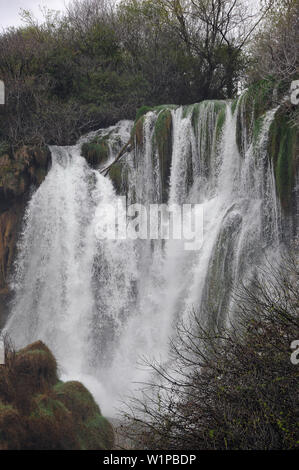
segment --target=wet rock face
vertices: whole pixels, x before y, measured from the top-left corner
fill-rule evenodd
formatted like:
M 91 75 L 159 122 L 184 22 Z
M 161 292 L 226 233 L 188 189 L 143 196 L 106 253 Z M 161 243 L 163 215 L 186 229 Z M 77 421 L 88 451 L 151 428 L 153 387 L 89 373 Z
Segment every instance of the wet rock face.
M 0 210 L 1 212 L 10 208 L 12 203 L 19 197 L 22 197 L 29 189 L 32 184 L 38 185 L 43 181 L 48 169 L 50 161 L 50 152 L 48 148 L 40 149 L 42 148 L 24 146 L 12 155 L 8 153 L 0 155 Z
M 6 305 L 9 298 L 8 277 L 14 256 L 17 237 L 24 211 L 25 205 L 31 186 L 39 186 L 45 177 L 50 163 L 50 152 L 48 148 L 41 148 L 24 146 L 11 155 L 9 152 L 0 155 L 0 328 L 5 320 Z
M 6 312 L 6 306 L 10 296 L 10 293 L 8 285 L 8 275 L 13 262 L 17 237 L 23 215 L 25 203 L 21 201 L 17 201 L 11 205 L 11 207 L 0 214 L 0 327 L 2 327 L 5 320 Z

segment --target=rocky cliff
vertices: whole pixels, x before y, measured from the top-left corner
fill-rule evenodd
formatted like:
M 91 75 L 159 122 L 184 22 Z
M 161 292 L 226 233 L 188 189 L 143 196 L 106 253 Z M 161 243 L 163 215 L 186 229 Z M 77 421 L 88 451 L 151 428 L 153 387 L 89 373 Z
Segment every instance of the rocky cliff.
M 17 237 L 24 212 L 24 208 L 29 195 L 32 188 L 37 187 L 44 179 L 50 163 L 50 153 L 48 148 L 29 147 L 25 146 L 14 152 L 9 149 L 2 146 L 0 149 L 0 326 L 2 325 L 5 317 L 6 307 L 9 296 L 8 277 L 13 262 Z

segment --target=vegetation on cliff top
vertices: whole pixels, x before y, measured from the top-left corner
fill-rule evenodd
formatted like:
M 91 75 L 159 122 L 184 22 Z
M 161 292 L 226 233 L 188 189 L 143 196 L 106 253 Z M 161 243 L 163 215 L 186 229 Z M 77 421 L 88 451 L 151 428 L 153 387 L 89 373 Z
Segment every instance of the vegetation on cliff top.
M 299 131 L 298 106 L 292 103 L 289 96 L 289 90 L 283 81 L 277 81 L 272 78 L 268 78 L 260 81 L 250 86 L 246 92 L 242 95 L 239 101 L 237 123 L 237 142 L 241 155 L 245 156 L 246 146 L 252 141 L 257 142 L 263 126 L 264 118 L 267 111 L 277 108 L 274 118 L 269 131 L 268 150 L 268 154 L 270 161 L 273 165 L 277 191 L 283 211 L 290 214 L 296 212 L 296 200 L 295 187 L 296 175 L 298 171 L 298 135 Z M 236 102 L 233 102 L 233 108 L 236 109 Z
M 58 378 L 56 360 L 47 347 L 42 342 L 38 341 L 15 353 L 7 342 L 5 366 L 0 366 L 0 449 L 5 450 L 13 449 L 52 450 L 64 449 L 69 450 L 79 449 L 84 450 L 92 449 L 99 450 L 112 449 L 114 440 L 114 433 L 111 425 L 101 414 L 100 409 L 87 389 L 80 382 L 61 382 Z
M 208 99 L 231 98 L 236 94 L 238 82 L 255 81 L 270 75 L 279 80 L 291 80 L 296 70 L 292 45 L 287 64 L 283 62 L 284 44 L 291 42 L 278 40 L 286 33 L 286 18 L 289 26 L 287 33 L 293 40 L 297 0 L 266 0 L 259 12 L 253 12 L 250 3 L 244 0 L 217 0 L 213 1 L 195 0 L 139 0 L 123 0 L 119 2 L 112 0 L 86 0 L 82 2 L 71 1 L 64 16 L 51 11 L 46 13 L 43 23 L 39 24 L 28 12 L 23 12 L 24 26 L 6 30 L 0 34 L 0 78 L 5 81 L 7 102 L 5 109 L 1 111 L 0 128 L 0 141 L 18 147 L 24 144 L 41 145 L 45 143 L 65 145 L 75 142 L 78 137 L 89 130 L 109 125 L 124 117 L 134 119 L 137 110 L 141 105 L 151 107 L 164 103 L 189 104 Z M 277 32 L 277 43 L 282 46 L 266 70 L 259 65 L 265 62 L 259 57 L 263 52 L 270 59 L 268 48 L 272 44 L 264 31 L 271 31 L 271 28 Z M 288 74 L 278 73 L 287 68 Z M 255 31 L 259 32 L 256 38 L 252 38 Z

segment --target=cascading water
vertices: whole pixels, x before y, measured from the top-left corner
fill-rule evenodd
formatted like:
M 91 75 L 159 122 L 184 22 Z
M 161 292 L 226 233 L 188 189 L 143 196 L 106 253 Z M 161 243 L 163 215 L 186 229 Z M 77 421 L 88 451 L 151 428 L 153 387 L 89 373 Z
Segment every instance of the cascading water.
M 56 355 L 63 376 L 84 381 L 93 392 L 106 414 L 111 415 L 120 400 L 136 387 L 135 382 L 146 380 L 148 371 L 137 366 L 141 355 L 167 360 L 168 340 L 178 318 L 187 317 L 191 309 L 197 310 L 203 322 L 226 322 L 230 308 L 232 290 L 241 278 L 249 278 L 264 251 L 279 245 L 279 210 L 272 167 L 267 155 L 267 140 L 270 125 L 276 110 L 266 113 L 261 130 L 256 138 L 249 139 L 242 118 L 241 100 L 233 113 L 231 103 L 209 101 L 189 107 L 171 108 L 167 114 L 171 122 L 171 152 L 168 178 L 165 162 L 160 159 L 157 128 L 164 109 L 143 116 L 142 141 L 123 158 L 123 171 L 128 181 L 128 203 L 140 202 L 147 207 L 153 203 L 181 204 L 186 203 L 201 204 L 204 212 L 204 243 L 199 251 L 186 251 L 182 240 L 101 240 L 96 236 L 97 228 L 107 222 L 108 214 L 103 218 L 101 204 L 117 205 L 117 196 L 110 179 L 90 168 L 80 154 L 80 143 L 74 147 L 52 147 L 52 167 L 44 182 L 32 197 L 27 207 L 12 286 L 15 294 L 6 328 L 18 347 L 38 339 L 43 340 Z M 132 126 L 127 121 L 116 128 L 118 146 L 110 145 L 110 161 L 128 138 Z M 237 123 L 241 129 L 242 150 L 241 154 L 237 144 Z

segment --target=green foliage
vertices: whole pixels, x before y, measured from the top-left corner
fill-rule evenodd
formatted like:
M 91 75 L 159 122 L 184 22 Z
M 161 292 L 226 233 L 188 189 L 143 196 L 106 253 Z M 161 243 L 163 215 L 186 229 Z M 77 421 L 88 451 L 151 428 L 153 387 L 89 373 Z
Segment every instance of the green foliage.
M 198 123 L 200 111 L 200 107 L 198 103 L 193 106 L 192 115 L 192 124 L 195 134 L 196 132 L 198 127 Z
M 59 383 L 55 388 L 56 395 L 59 400 L 72 414 L 75 425 L 75 434 L 78 438 L 81 448 L 85 449 L 108 448 L 113 440 L 113 430 L 110 424 L 101 414 L 99 408 L 94 401 L 92 396 L 81 383 L 76 382 Z
M 137 112 L 137 120 L 146 112 L 162 102 L 186 104 L 209 98 L 225 98 L 234 92 L 236 82 L 244 66 L 243 55 L 234 45 L 227 46 L 219 36 L 216 41 L 209 42 L 209 52 L 205 48 L 205 42 L 190 16 L 184 11 L 187 28 L 195 38 L 188 40 L 180 31 L 182 23 L 177 24 L 176 12 L 169 11 L 170 2 L 147 0 L 138 1 L 124 0 L 117 4 L 113 12 L 103 8 L 86 9 L 86 5 L 76 2 L 67 14 L 60 17 L 47 12 L 43 24 L 38 24 L 28 12 L 24 16 L 27 26 L 5 31 L 0 35 L 0 74 L 6 83 L 7 105 L 0 123 L 0 137 L 16 147 L 22 144 L 72 144 L 85 132 L 110 125 L 123 118 L 134 118 L 137 109 L 143 104 L 148 107 Z
M 112 182 L 117 194 L 123 195 L 127 194 L 129 188 L 128 187 L 128 176 L 127 169 L 125 163 L 120 160 L 112 165 L 109 171 L 109 176 L 112 181 Z
M 270 109 L 273 102 L 273 92 L 276 84 L 274 80 L 270 78 L 267 78 L 256 83 L 250 86 L 244 97 L 246 104 L 246 122 L 248 129 L 251 123 L 251 119 L 255 120 L 262 116 L 266 111 Z
M 216 139 L 218 140 L 220 137 L 222 133 L 224 127 L 226 116 L 226 109 L 223 107 L 220 111 L 217 117 L 216 130 Z

